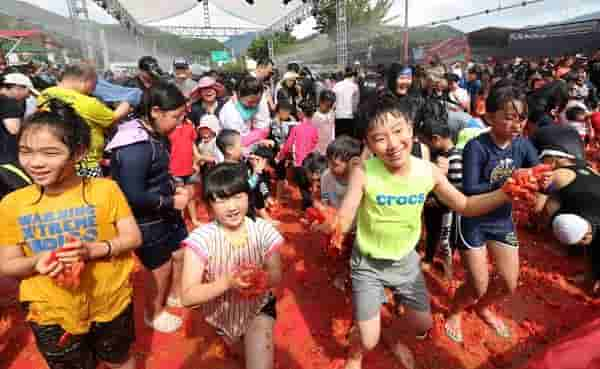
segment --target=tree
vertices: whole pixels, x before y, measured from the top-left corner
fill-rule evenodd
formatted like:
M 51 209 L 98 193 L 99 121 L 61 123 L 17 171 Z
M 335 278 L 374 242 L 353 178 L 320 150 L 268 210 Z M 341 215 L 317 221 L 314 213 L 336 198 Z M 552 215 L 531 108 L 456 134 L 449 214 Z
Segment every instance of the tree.
M 376 0 L 373 4 L 373 0 L 346 0 L 346 13 L 348 29 L 355 29 L 362 26 L 373 26 L 380 25 L 391 7 L 394 0 Z M 317 30 L 333 39 L 336 35 L 336 11 L 335 0 L 321 1 L 319 7 L 319 13 L 317 16 Z
M 268 57 L 268 42 L 269 36 L 262 36 L 257 38 L 252 42 L 247 51 L 247 55 L 256 60 Z M 297 42 L 296 38 L 292 36 L 290 32 L 279 32 L 270 36 L 273 41 L 273 45 L 274 53 L 281 53 L 285 51 L 289 47 Z

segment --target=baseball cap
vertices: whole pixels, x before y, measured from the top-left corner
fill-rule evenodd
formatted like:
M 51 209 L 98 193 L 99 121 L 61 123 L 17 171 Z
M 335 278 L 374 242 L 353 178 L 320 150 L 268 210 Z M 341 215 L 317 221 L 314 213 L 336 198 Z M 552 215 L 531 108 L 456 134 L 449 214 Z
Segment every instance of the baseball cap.
M 185 58 L 176 58 L 173 63 L 174 68 L 177 69 L 187 69 L 189 66 L 189 64 Z
M 41 93 L 36 89 L 35 89 L 32 82 L 30 78 L 23 74 L 19 73 L 10 73 L 3 76 L 2 79 L 2 84 L 14 85 L 26 87 L 30 90 L 32 94 L 38 95 Z

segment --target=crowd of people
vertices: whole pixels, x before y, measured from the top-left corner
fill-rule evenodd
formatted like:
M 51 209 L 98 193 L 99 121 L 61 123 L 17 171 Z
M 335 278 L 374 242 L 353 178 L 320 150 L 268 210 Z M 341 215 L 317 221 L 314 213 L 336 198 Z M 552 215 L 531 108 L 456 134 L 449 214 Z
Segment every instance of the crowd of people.
M 587 271 L 573 280 L 589 287 L 589 294 L 600 292 L 600 206 L 600 178 L 593 165 L 600 147 L 600 117 L 597 92 L 600 87 L 600 51 L 594 55 L 496 62 L 444 64 L 437 59 L 426 65 L 352 66 L 341 72 L 320 76 L 293 62 L 279 71 L 270 59 L 259 60 L 254 71 L 233 75 L 214 71 L 193 77 L 185 59 L 175 59 L 171 78 L 151 55 L 139 59 L 139 73 L 123 81 L 101 78 L 92 64 L 82 63 L 63 66 L 55 79 L 12 69 L 0 54 L 0 219 L 0 284 L 12 279 L 20 283 L 19 299 L 40 351 L 50 368 L 95 368 L 100 361 L 112 368 L 135 368 L 130 348 L 135 339 L 131 276 L 137 262 L 146 270 L 144 285 L 144 324 L 167 335 L 181 329 L 182 318 L 168 311 L 167 307 L 189 307 L 202 316 L 230 346 L 243 345 L 246 369 L 274 368 L 273 326 L 278 317 L 273 289 L 283 277 L 279 249 L 283 243 L 276 208 L 293 206 L 289 188 L 298 187 L 302 212 L 332 214 L 319 221 L 309 220 L 305 232 L 333 235 L 331 243 L 343 250 L 330 256 L 333 285 L 351 295 L 354 321 L 345 369 L 362 368 L 362 357 L 383 339 L 405 368 L 414 368 L 416 359 L 407 346 L 392 339 L 382 327 L 380 309 L 387 301 L 386 288 L 404 309 L 404 326 L 419 339 L 426 340 L 432 326 L 430 298 L 423 272 L 439 259 L 447 279 L 451 281 L 457 252 L 467 275 L 454 295 L 444 332 L 455 343 L 463 343 L 462 312 L 471 306 L 496 335 L 509 339 L 512 331 L 489 307 L 516 291 L 519 276 L 519 246 L 513 210 L 514 199 L 504 185 L 519 170 L 547 164 L 540 187 L 532 190 L 536 198 L 525 226 L 551 229 L 557 240 L 575 252 L 585 247 Z M 497 279 L 490 275 L 488 256 L 494 260 Z M 201 208 L 208 209 L 209 224 L 197 212 Z M 423 256 L 418 252 L 424 231 Z

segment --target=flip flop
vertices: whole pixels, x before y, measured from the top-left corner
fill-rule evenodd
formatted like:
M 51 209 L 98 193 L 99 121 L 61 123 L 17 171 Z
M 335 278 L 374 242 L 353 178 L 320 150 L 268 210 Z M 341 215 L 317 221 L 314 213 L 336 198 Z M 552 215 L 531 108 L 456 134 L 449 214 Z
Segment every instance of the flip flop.
M 461 344 L 465 341 L 464 340 L 461 330 L 457 330 L 452 328 L 448 325 L 450 321 L 446 321 L 444 325 L 445 332 L 448 338 L 456 343 Z

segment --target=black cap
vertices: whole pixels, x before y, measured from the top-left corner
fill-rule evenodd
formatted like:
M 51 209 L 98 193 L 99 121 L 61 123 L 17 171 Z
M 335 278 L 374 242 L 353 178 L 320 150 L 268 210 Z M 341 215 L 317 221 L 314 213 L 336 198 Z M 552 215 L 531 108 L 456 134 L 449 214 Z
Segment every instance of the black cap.
M 148 73 L 152 75 L 153 77 L 158 78 L 164 74 L 158 63 L 157 59 L 151 56 L 145 56 L 140 58 L 138 64 L 139 69 Z
M 189 64 L 185 58 L 176 58 L 173 63 L 174 68 L 177 69 L 185 69 L 189 68 Z
M 272 150 L 264 146 L 256 146 L 253 151 L 253 154 L 257 156 L 265 159 L 270 160 L 274 157 L 274 154 Z

